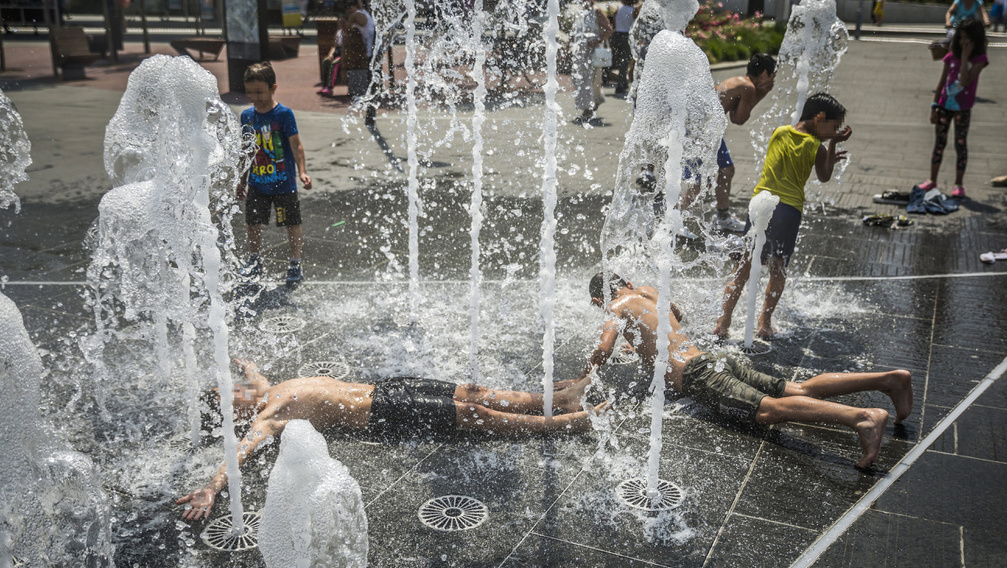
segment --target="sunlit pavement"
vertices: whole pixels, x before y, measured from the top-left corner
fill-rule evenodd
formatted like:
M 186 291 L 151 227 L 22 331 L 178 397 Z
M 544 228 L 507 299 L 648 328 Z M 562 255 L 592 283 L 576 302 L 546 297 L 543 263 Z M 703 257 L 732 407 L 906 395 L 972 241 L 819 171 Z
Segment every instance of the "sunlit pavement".
M 717 421 L 696 405 L 667 407 L 660 475 L 685 489 L 685 501 L 655 537 L 611 492 L 619 477 L 643 471 L 604 467 L 594 437 L 492 441 L 475 437 L 387 446 L 343 434 L 331 436 L 330 453 L 345 464 L 361 486 L 368 511 L 371 566 L 787 566 L 825 534 L 819 566 L 996 566 L 1005 563 L 1007 385 L 998 380 L 966 408 L 955 407 L 1007 357 L 1006 264 L 982 265 L 979 254 L 1007 247 L 1007 198 L 989 179 L 1006 173 L 1007 49 L 993 48 L 980 85 L 969 138 L 968 199 L 950 216 L 914 216 L 915 225 L 897 231 L 862 225 L 863 215 L 905 211 L 872 202 L 872 195 L 891 189 L 906 191 L 927 177 L 933 133 L 927 117 L 940 69 L 920 43 L 851 42 L 830 90 L 848 108 L 850 164 L 840 181 L 814 187 L 778 320 L 783 335 L 753 364 L 782 377 L 803 379 L 821 371 L 906 368 L 912 371 L 916 405 L 905 430 L 887 429 L 877 472 L 864 475 L 851 466 L 860 453 L 853 434 L 830 427 L 794 424 L 757 432 Z M 395 167 L 405 156 L 405 120 L 396 110 L 383 109 L 372 132 L 343 105 L 316 109 L 312 45 L 305 45 L 299 59 L 278 64 L 279 100 L 294 107 L 316 189 L 303 193 L 306 284 L 259 318 L 293 314 L 307 320 L 305 329 L 257 346 L 252 325 L 235 326 L 235 341 L 270 367 L 273 380 L 292 376 L 302 362 L 341 356 L 357 366 L 354 376 L 369 380 L 379 362 L 347 348 L 384 329 L 370 321 L 374 312 L 402 306 L 359 284 L 382 280 L 406 262 L 405 175 Z M 88 255 L 81 245 L 108 183 L 102 164 L 103 129 L 114 112 L 129 66 L 89 69 L 90 82 L 54 82 L 43 51 L 19 62 L 13 45 L 1 83 L 22 114 L 32 145 L 31 179 L 15 188 L 23 200 L 22 213 L 0 212 L 0 271 L 47 363 L 64 360 L 65 338 L 91 319 L 80 297 Z M 531 91 L 519 103 L 495 102 L 484 127 L 488 224 L 483 233 L 488 311 L 526 315 L 505 342 L 486 347 L 486 358 L 510 359 L 524 369 L 518 376 L 485 378 L 494 385 L 539 390 L 542 337 L 534 320 L 541 209 L 541 95 Z M 470 145 L 459 126 L 471 120 L 471 108 L 462 106 L 455 119 L 441 110 L 420 112 L 422 134 L 420 270 L 427 303 L 446 302 L 449 322 L 430 323 L 436 329 L 467 325 Z M 568 123 L 575 114 L 569 93 L 562 95 L 558 256 L 562 294 L 586 296 L 586 279 L 598 264 L 598 237 L 631 109 L 611 96 L 589 130 Z M 147 506 L 148 522 L 122 520 L 114 527 L 119 565 L 174 566 L 184 537 L 201 529 L 179 530 L 168 507 Z M 434 496 L 470 495 L 489 506 L 490 519 L 470 531 L 441 533 L 419 524 L 416 509 Z M 557 353 L 557 379 L 574 375 L 596 339 L 596 320 L 571 307 L 562 317 Z M 627 400 L 612 428 L 622 446 L 609 454 L 645 461 L 649 417 Z M 732 204 L 743 213 L 754 177 L 755 151 L 747 127 L 730 126 L 726 138 L 738 168 Z M 279 282 L 287 244 L 280 230 L 266 231 L 267 266 Z M 614 386 L 647 379 L 624 366 L 609 372 Z M 842 401 L 891 409 L 883 395 L 858 395 Z M 725 284 L 726 269 L 691 287 L 716 292 Z M 955 153 L 948 147 L 939 186 L 950 187 Z M 695 330 L 707 327 L 708 308 L 699 308 L 687 322 Z M 903 474 L 886 492 L 871 495 L 888 471 Z M 251 506 L 262 507 L 263 481 L 252 482 Z M 220 563 L 196 541 L 194 552 L 204 565 Z M 499 304 L 509 294 L 525 298 L 519 307 Z M 867 494 L 874 505 L 845 514 Z M 384 285 L 402 295 L 401 275 Z M 378 321 L 391 330 L 401 318 L 385 316 Z M 258 556 L 248 552 L 238 562 L 257 566 Z M 163 552 L 150 541 L 157 531 L 168 549 Z M 850 529 L 833 534 L 829 528 L 849 520 Z M 220 77 L 224 62 L 204 64 Z M 896 465 L 907 456 L 915 462 L 904 471 Z M 718 81 L 739 70 L 715 70 Z M 455 351 L 462 368 L 467 343 Z M 239 108 L 241 97 L 224 95 Z

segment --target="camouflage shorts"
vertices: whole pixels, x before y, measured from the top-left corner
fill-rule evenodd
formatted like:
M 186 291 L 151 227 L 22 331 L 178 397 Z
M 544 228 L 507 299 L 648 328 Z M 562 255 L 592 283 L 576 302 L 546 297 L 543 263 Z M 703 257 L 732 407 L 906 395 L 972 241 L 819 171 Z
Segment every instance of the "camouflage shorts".
M 737 362 L 734 358 L 727 356 L 717 356 L 711 353 L 703 353 L 688 362 L 683 373 L 683 390 L 686 395 L 706 405 L 712 410 L 754 422 L 756 413 L 763 398 L 767 396 L 782 397 L 787 381 L 758 372 Z

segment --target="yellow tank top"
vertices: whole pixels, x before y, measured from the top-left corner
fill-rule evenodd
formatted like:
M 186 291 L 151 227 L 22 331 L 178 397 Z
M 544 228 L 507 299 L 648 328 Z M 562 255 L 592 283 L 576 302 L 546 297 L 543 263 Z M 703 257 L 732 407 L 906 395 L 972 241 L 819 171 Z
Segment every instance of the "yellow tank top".
M 767 150 L 767 154 L 762 174 L 752 196 L 766 190 L 779 197 L 781 202 L 794 207 L 802 212 L 805 199 L 805 185 L 814 167 L 818 150 L 821 144 L 820 140 L 809 134 L 798 131 L 791 126 L 781 126 L 773 132 Z

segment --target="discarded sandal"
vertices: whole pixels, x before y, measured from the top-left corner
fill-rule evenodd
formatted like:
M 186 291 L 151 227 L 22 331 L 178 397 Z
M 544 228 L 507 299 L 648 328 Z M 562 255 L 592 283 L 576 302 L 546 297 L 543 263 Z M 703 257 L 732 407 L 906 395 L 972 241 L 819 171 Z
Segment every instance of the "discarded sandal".
M 873 196 L 873 202 L 880 204 L 907 205 L 910 201 L 910 194 L 905 192 L 901 192 L 894 190 L 890 190 Z

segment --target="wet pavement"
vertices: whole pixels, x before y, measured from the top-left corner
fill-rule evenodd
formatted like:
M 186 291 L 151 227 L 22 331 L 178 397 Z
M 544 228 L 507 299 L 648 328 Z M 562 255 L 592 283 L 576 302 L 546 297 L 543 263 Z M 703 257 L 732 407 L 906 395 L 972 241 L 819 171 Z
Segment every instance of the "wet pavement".
M 1007 196 L 988 179 L 1006 173 L 1007 50 L 992 49 L 971 123 L 967 202 L 950 216 L 916 216 L 914 226 L 896 230 L 863 226 L 861 216 L 900 212 L 896 206 L 873 204 L 871 196 L 889 189 L 906 190 L 926 177 L 933 134 L 926 118 L 940 69 L 921 44 L 852 42 L 830 90 L 848 108 L 850 164 L 839 182 L 813 186 L 789 283 L 776 320 L 782 334 L 751 362 L 760 370 L 798 381 L 825 371 L 912 370 L 915 407 L 904 428 L 887 427 L 877 470 L 865 474 L 851 467 L 860 447 L 847 429 L 794 423 L 760 430 L 722 419 L 686 399 L 671 399 L 665 409 L 660 477 L 683 488 L 682 506 L 654 517 L 625 505 L 614 494 L 619 482 L 645 474 L 650 419 L 643 391 L 648 379 L 631 364 L 611 364 L 600 381 L 618 403 L 607 424 L 594 435 L 499 439 L 468 435 L 386 444 L 355 433 L 328 432 L 329 450 L 359 482 L 368 513 L 371 566 L 784 566 L 792 564 L 933 432 L 943 428 L 908 470 L 829 546 L 815 566 L 1000 566 L 1005 558 L 1007 385 L 999 380 L 959 415 L 954 408 L 1007 357 L 1007 263 L 981 264 L 979 253 L 1007 248 Z M 232 326 L 232 351 L 258 359 L 272 380 L 294 377 L 303 363 L 345 358 L 355 379 L 370 381 L 392 371 L 424 371 L 431 377 L 465 381 L 468 355 L 468 201 L 471 149 L 461 133 L 444 143 L 454 124 L 446 113 L 424 111 L 420 118 L 424 156 L 420 246 L 421 334 L 407 327 L 404 274 L 407 264 L 405 177 L 392 163 L 405 156 L 403 119 L 391 109 L 379 116 L 376 132 L 334 109 L 308 107 L 311 66 L 302 57 L 289 65 L 292 101 L 317 189 L 303 193 L 306 283 L 292 293 L 272 292 L 261 315 Z M 0 211 L 0 273 L 49 369 L 46 398 L 53 422 L 65 425 L 75 446 L 96 456 L 115 502 L 117 565 L 261 565 L 254 551 L 226 557 L 208 550 L 197 537 L 205 523 L 186 528 L 169 502 L 209 478 L 218 454 L 184 450 L 184 432 L 170 426 L 163 439 L 170 459 L 144 479 L 127 458 L 151 451 L 151 442 L 81 418 L 67 406 L 74 387 L 90 392 L 72 336 L 87 331 L 91 318 L 80 297 L 88 255 L 82 244 L 106 185 L 100 144 L 129 69 L 114 67 L 85 84 L 0 77 L 22 115 L 34 149 L 29 181 L 15 188 L 24 201 L 21 215 Z M 541 391 L 541 331 L 537 322 L 541 100 L 532 93 L 491 110 L 487 124 L 486 226 L 483 233 L 483 381 L 494 387 Z M 609 98 L 594 129 L 561 124 L 556 379 L 574 376 L 596 341 L 600 316 L 586 302 L 586 280 L 598 268 L 598 237 L 630 113 L 623 101 Z M 471 531 L 441 532 L 422 525 L 416 512 L 427 500 L 448 495 L 467 495 L 487 505 L 489 518 Z M 685 275 L 680 288 L 688 326 L 702 348 L 715 347 L 702 332 L 712 327 L 711 296 L 723 289 L 726 267 Z M 747 127 L 730 126 L 726 138 L 738 168 L 732 202 L 737 212 L 745 209 L 756 160 Z M 260 509 L 275 447 L 248 467 L 246 507 Z M 265 231 L 270 281 L 279 284 L 287 250 L 283 233 Z M 174 417 L 124 403 L 118 412 L 157 431 Z M 131 372 L 144 368 L 131 337 L 109 350 Z M 297 317 L 305 326 L 289 334 L 264 333 L 258 325 L 277 316 Z M 839 398 L 847 404 L 892 409 L 884 395 L 858 394 Z M 124 399 L 151 386 L 140 378 L 112 388 Z M 939 184 L 949 186 L 953 152 L 949 148 Z M 574 114 L 569 93 L 560 97 L 567 118 Z M 726 68 L 713 72 L 719 81 L 738 72 Z

